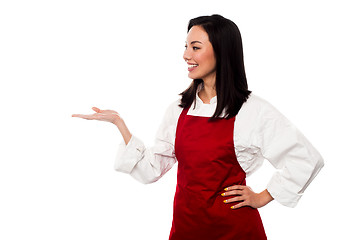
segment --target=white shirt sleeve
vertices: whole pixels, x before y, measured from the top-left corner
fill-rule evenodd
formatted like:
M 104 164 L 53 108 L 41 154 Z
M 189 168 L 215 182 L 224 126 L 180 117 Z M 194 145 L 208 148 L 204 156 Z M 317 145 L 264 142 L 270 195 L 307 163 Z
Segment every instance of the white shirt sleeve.
M 295 207 L 305 190 L 324 165 L 324 161 L 319 153 L 298 129 L 276 109 L 270 104 L 266 102 L 262 108 L 260 108 L 260 112 L 258 120 L 257 143 L 261 150 L 262 155 L 266 159 L 278 170 L 273 176 L 268 184 L 267 189 L 273 198 L 282 204 L 289 207 Z
M 181 112 L 181 108 L 179 106 L 178 108 L 179 100 L 170 105 L 166 112 L 162 122 L 158 130 L 154 146 L 150 148 L 146 148 L 141 140 L 134 136 L 133 135 L 127 145 L 123 144 L 120 144 L 116 157 L 114 167 L 116 171 L 127 173 L 142 183 L 151 183 L 156 181 L 162 177 L 167 172 L 168 172 L 177 161 L 175 155 L 174 147 L 175 135 L 178 118 Z

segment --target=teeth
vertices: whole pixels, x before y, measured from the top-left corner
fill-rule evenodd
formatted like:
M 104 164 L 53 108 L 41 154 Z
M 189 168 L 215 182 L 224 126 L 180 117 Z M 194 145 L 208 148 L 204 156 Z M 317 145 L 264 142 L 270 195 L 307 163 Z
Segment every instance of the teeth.
M 193 65 L 188 65 L 188 68 L 192 68 L 197 66 L 199 66 L 195 64 Z

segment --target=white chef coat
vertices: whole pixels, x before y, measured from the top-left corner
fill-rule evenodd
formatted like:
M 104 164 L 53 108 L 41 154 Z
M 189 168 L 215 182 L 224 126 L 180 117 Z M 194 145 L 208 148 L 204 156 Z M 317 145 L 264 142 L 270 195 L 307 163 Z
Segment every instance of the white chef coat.
M 277 169 L 267 186 L 267 190 L 275 200 L 286 206 L 295 207 L 307 187 L 325 164 L 320 154 L 294 125 L 269 103 L 261 98 L 251 93 L 247 101 L 243 105 L 236 117 L 234 125 L 234 146 L 237 159 L 240 165 L 248 177 L 262 165 L 265 158 Z M 141 140 L 133 135 L 127 145 L 120 143 L 114 166 L 117 171 L 128 173 L 136 179 L 143 183 L 151 183 L 156 181 L 164 175 L 177 161 L 174 148 L 177 123 L 182 110 L 179 106 L 180 99 L 169 106 L 157 133 L 154 147 L 146 148 Z M 195 116 L 211 117 L 215 111 L 217 103 L 217 96 L 211 99 L 210 104 L 205 104 L 196 94 L 196 108 L 193 103 L 187 114 Z

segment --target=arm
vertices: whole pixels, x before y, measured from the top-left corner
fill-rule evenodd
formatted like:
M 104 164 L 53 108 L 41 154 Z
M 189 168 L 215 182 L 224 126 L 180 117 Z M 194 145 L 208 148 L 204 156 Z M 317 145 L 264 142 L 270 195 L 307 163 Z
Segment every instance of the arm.
M 174 151 L 174 146 L 175 130 L 177 122 L 177 116 L 179 109 L 178 104 L 174 102 L 168 109 L 164 117 L 164 119 L 158 131 L 155 145 L 151 148 L 146 148 L 141 140 L 132 135 L 125 124 L 124 120 L 120 117 L 118 113 L 112 110 L 101 110 L 97 108 L 92 108 L 96 113 L 90 115 L 74 114 L 73 117 L 79 117 L 84 119 L 105 121 L 110 122 L 116 125 L 124 140 L 124 144 L 120 144 L 114 166 L 116 171 L 127 173 L 142 183 L 151 183 L 156 181 L 169 171 L 176 162 Z
M 122 136 L 125 143 L 126 144 L 128 144 L 132 136 L 132 135 L 128 129 L 123 119 L 119 117 L 116 117 L 113 123 L 114 123 L 120 132 Z
M 260 98 L 254 97 L 251 102 L 242 106 L 239 117 L 242 118 L 242 129 L 238 134 L 242 133 L 246 141 L 250 139 L 253 150 L 245 155 L 245 159 L 248 159 L 244 164 L 246 172 L 252 172 L 259 167 L 265 157 L 277 170 L 271 179 L 266 189 L 260 193 L 254 193 L 249 187 L 241 186 L 229 186 L 222 196 L 234 195 L 234 199 L 228 199 L 226 203 L 232 203 L 238 201 L 245 201 L 237 205 L 231 204 L 236 208 L 247 205 L 254 207 L 262 207 L 274 199 L 285 206 L 294 207 L 297 203 L 305 190 L 323 166 L 323 160 L 319 153 L 303 135 L 276 109 L 272 105 Z M 246 163 L 251 160 L 247 158 L 252 158 L 252 163 Z M 256 154 L 253 156 L 246 156 L 249 154 Z
M 277 169 L 267 186 L 267 190 L 273 198 L 283 205 L 290 207 L 295 207 L 302 196 L 305 190 L 317 175 L 323 166 L 324 162 L 322 157 L 309 141 L 305 137 L 292 123 L 270 104 L 266 104 L 261 113 L 260 118 L 257 144 L 260 148 L 263 156 Z

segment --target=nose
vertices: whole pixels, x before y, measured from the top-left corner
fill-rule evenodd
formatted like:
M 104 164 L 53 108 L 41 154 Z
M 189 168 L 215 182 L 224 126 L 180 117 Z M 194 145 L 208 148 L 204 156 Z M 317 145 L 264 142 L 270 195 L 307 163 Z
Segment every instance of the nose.
M 184 51 L 183 58 L 186 62 L 190 60 L 191 59 L 191 55 L 189 50 L 186 48 Z

